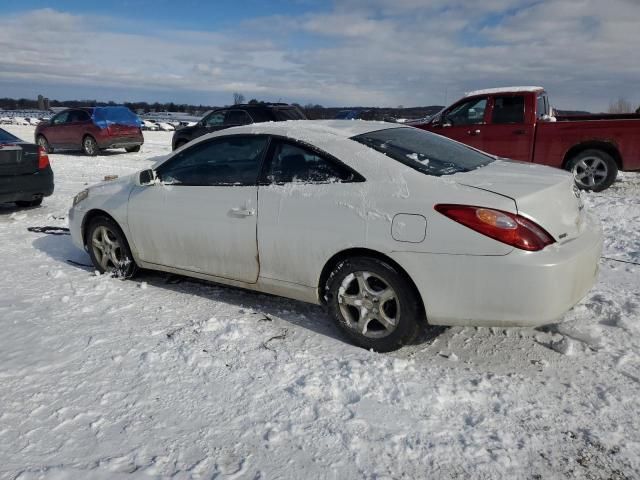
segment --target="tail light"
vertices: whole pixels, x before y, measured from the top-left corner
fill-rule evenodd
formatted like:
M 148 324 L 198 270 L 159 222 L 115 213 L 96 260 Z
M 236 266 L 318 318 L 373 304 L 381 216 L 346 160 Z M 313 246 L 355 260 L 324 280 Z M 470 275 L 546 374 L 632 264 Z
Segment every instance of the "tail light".
M 477 232 L 501 242 L 523 250 L 532 251 L 538 251 L 555 242 L 552 236 L 537 224 L 519 215 L 503 211 L 475 206 L 448 204 L 437 204 L 434 209 L 451 219 Z
M 45 149 L 41 146 L 38 149 L 38 169 L 42 170 L 43 169 L 50 165 L 48 155 Z

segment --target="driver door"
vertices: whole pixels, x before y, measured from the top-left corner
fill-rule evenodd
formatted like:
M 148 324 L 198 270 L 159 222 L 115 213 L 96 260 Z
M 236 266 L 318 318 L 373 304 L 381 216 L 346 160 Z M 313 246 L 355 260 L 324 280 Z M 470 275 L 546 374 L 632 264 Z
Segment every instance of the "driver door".
M 68 142 L 65 141 L 67 125 L 70 111 L 63 111 L 52 118 L 48 127 L 46 128 L 45 135 L 51 147 L 59 147 L 67 146 Z
M 128 221 L 132 242 L 140 259 L 148 263 L 250 283 L 256 283 L 259 272 L 257 241 L 257 180 L 268 140 L 266 136 L 254 135 L 231 135 L 216 138 L 197 144 L 175 155 L 156 170 L 160 182 L 153 185 L 134 187 L 129 199 L 128 210 Z
M 443 113 L 440 126 L 434 132 L 478 149 L 483 150 L 483 131 L 486 121 L 488 97 L 484 96 L 464 100 L 456 104 Z

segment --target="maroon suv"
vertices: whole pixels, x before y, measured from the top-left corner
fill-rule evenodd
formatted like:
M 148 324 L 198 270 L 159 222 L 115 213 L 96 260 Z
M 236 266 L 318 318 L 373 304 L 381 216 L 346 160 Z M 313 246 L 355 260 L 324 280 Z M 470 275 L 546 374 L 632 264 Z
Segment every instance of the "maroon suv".
M 55 149 L 82 150 L 85 154 L 93 156 L 98 154 L 100 150 L 110 148 L 124 148 L 128 152 L 138 152 L 144 141 L 141 129 L 141 122 L 137 116 L 127 108 L 122 106 L 112 107 L 88 107 L 67 109 L 55 115 L 50 121 L 40 123 L 37 127 L 35 133 L 35 142 L 51 153 Z

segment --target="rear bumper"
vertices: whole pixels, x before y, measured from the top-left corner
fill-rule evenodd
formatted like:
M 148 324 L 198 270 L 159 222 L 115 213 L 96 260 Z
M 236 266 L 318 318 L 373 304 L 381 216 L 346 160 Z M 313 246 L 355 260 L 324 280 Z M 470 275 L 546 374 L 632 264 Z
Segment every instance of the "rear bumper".
M 103 149 L 110 148 L 123 148 L 134 147 L 138 146 L 143 145 L 144 139 L 142 135 L 130 137 L 131 136 L 123 137 L 104 137 L 97 140 L 98 142 L 99 148 Z
M 54 190 L 54 181 L 52 169 L 50 167 L 32 174 L 11 176 L 0 176 L 0 203 L 20 201 L 31 201 L 43 197 L 50 196 Z
M 488 326 L 537 326 L 556 322 L 586 295 L 595 282 L 603 239 L 600 225 L 590 221 L 582 235 L 561 245 L 554 244 L 539 252 L 527 252 L 516 249 L 504 256 L 439 255 L 433 254 L 395 253 L 390 256 L 405 268 L 416 284 L 424 302 L 428 323 L 436 325 Z

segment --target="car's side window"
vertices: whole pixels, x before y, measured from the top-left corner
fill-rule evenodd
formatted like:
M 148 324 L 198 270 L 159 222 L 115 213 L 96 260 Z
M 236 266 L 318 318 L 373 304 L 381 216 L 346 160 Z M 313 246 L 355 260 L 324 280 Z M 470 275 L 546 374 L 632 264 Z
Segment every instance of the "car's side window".
M 459 104 L 455 106 L 445 114 L 445 123 L 448 123 L 452 125 L 465 125 L 480 124 L 484 123 L 484 117 L 487 104 L 487 97 L 480 98 L 475 98 Z
M 224 120 L 224 126 L 234 126 L 245 125 L 253 123 L 251 118 L 245 111 L 241 110 L 229 110 L 226 114 Z
M 71 112 L 70 110 L 67 119 L 65 123 L 85 122 L 89 120 L 89 116 L 87 112 L 80 110 L 72 110 Z
M 157 173 L 161 181 L 166 184 L 196 186 L 214 186 L 255 185 L 261 168 L 263 153 L 268 142 L 266 136 L 243 136 L 237 135 L 212 139 L 207 141 L 201 142 L 177 154 L 170 160 L 158 168 Z
M 266 172 L 266 182 L 281 184 L 286 183 L 328 183 L 362 181 L 362 177 L 345 166 L 323 156 L 299 144 L 283 141 L 277 141 L 272 149 L 271 160 Z
M 222 110 L 224 111 L 219 111 L 211 113 L 204 121 L 205 126 L 212 127 L 223 126 L 225 118 L 226 111 Z
M 494 97 L 494 102 L 492 116 L 492 124 L 520 124 L 524 123 L 525 99 L 523 95 L 506 95 L 504 96 L 498 96 Z
M 52 122 L 51 120 L 52 125 L 58 125 L 66 123 L 69 115 L 69 111 L 64 111 L 66 112 L 62 112 L 54 117 L 53 116 Z

